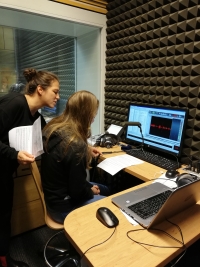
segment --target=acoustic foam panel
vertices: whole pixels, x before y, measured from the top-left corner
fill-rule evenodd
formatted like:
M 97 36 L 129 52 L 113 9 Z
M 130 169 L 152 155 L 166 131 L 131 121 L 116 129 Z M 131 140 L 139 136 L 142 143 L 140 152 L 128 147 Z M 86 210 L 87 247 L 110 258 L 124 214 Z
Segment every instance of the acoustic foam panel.
M 189 115 L 182 157 L 182 162 L 188 163 L 188 156 L 192 156 L 194 161 L 200 158 L 200 134 L 197 132 L 200 131 L 200 95 L 199 91 L 200 77 L 200 0 L 115 0 L 113 1 L 108 1 L 107 26 L 106 76 L 105 97 L 105 129 L 111 123 L 119 125 L 127 118 L 128 106 L 130 102 L 145 103 L 168 106 L 181 107 L 187 107 L 189 110 Z

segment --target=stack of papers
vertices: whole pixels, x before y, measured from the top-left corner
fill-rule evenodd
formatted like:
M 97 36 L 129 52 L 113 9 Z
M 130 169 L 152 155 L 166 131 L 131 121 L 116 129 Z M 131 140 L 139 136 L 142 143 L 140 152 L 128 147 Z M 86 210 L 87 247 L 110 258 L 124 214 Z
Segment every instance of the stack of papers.
M 33 125 L 27 126 L 23 126 L 14 128 L 9 131 L 9 141 L 10 147 L 14 148 L 18 151 L 25 151 L 31 154 L 36 157 L 37 157 L 43 153 L 44 153 L 43 148 L 42 138 L 41 121 L 41 117 L 39 117 L 34 123 Z

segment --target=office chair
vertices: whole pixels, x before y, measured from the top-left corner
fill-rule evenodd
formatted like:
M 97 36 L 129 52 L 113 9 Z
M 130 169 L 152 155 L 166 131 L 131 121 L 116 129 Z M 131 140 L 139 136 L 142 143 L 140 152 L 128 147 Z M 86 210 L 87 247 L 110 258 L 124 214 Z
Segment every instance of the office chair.
M 56 230 L 61 230 L 52 236 L 47 242 L 44 247 L 43 253 L 46 264 L 50 267 L 57 267 L 68 266 L 64 264 L 71 263 L 73 263 L 74 266 L 79 267 L 80 267 L 80 262 L 76 259 L 71 257 L 70 254 L 70 250 L 66 250 L 66 249 L 49 246 L 50 241 L 59 234 L 64 233 L 64 225 L 56 222 L 49 216 L 46 207 L 42 185 L 40 173 L 37 165 L 36 162 L 34 162 L 30 164 L 31 171 L 37 188 L 40 196 L 43 208 L 45 221 L 46 225 L 50 228 Z M 59 262 L 55 264 L 57 265 L 52 266 L 49 261 L 51 258 L 52 261 L 52 257 L 54 261 L 55 260 L 59 259 Z M 49 258 L 49 260 L 47 258 L 47 249 L 51 251 L 53 256 Z

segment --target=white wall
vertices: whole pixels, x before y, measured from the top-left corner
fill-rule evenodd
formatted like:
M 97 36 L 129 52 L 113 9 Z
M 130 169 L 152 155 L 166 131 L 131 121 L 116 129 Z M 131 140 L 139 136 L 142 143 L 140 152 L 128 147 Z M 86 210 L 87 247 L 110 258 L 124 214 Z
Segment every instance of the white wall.
M 94 88 L 94 92 L 100 100 L 101 106 L 100 104 L 99 116 L 92 127 L 95 128 L 93 132 L 102 132 L 104 123 L 103 117 L 104 111 L 104 93 L 105 67 L 106 34 L 106 17 L 105 15 L 77 8 L 46 0 L 36 0 L 32 1 L 22 0 L 0 0 L 0 21 L 1 25 L 12 26 L 9 24 L 17 23 L 12 20 L 12 16 L 6 16 L 4 11 L 8 12 L 8 9 L 14 9 L 15 11 L 25 11 L 26 13 L 23 18 L 19 12 L 19 17 L 17 24 L 23 28 L 39 27 L 41 31 L 45 31 L 45 26 L 52 27 L 52 31 L 57 31 L 58 34 L 64 31 L 66 35 L 78 37 L 76 42 L 79 44 L 78 53 L 82 48 L 86 54 L 81 59 L 77 59 L 81 66 L 85 61 L 85 79 L 83 79 L 83 75 L 79 68 L 77 72 L 77 89 L 80 90 L 81 81 L 84 81 L 84 86 L 89 89 Z M 38 22 L 36 17 L 34 21 L 34 14 L 42 15 L 51 18 L 55 18 L 57 24 L 53 23 L 49 26 L 50 21 L 46 26 L 45 23 Z M 95 43 L 90 43 L 90 50 L 86 50 L 86 40 L 87 34 L 94 36 Z M 100 51 L 99 64 L 94 59 L 94 55 Z M 96 78 L 92 79 L 92 76 L 88 73 L 92 71 L 96 73 L 100 71 Z M 99 32 L 98 36 L 96 35 L 97 31 L 94 30 L 99 28 Z M 29 20 L 30 14 L 33 21 Z M 90 61 L 91 66 L 87 65 Z M 83 34 L 82 38 L 79 37 Z
M 1 25 L 4 25 L 10 27 L 15 27 L 23 29 L 32 30 L 57 34 L 67 35 L 72 37 L 76 37 L 92 31 L 96 29 L 100 28 L 96 26 L 91 26 L 83 24 L 72 22 L 71 22 L 61 19 L 44 16 L 32 13 L 28 13 L 24 11 L 20 11 L 12 9 L 2 8 L 0 6 L 0 21 Z
M 47 0 L 36 0 L 32 1 L 22 0 L 0 0 L 0 6 L 5 7 L 21 10 L 38 14 L 46 15 L 47 16 L 54 17 L 66 20 L 73 22 L 78 22 L 83 24 L 92 25 L 100 27 L 104 27 L 106 22 L 106 18 L 105 15 L 96 13 L 66 5 L 54 2 Z
M 77 38 L 77 90 L 87 90 L 95 94 L 99 100 L 101 98 L 100 89 L 101 91 L 100 84 L 100 78 L 101 80 L 100 71 L 100 30 L 95 30 L 95 31 L 85 34 Z M 92 129 L 92 134 L 96 134 L 100 133 L 99 123 L 99 111 L 91 127 Z M 102 103 L 101 102 L 99 110 L 101 110 Z

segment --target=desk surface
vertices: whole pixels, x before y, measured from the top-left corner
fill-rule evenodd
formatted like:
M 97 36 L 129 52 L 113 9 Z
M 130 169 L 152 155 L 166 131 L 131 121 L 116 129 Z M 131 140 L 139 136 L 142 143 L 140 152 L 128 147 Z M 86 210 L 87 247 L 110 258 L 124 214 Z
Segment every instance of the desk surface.
M 122 193 L 122 192 L 116 194 L 86 206 L 77 209 L 70 213 L 66 218 L 64 224 L 66 235 L 81 256 L 89 248 L 104 241 L 110 237 L 114 230 L 114 228 L 108 228 L 96 219 L 96 212 L 98 208 L 104 206 L 110 208 L 119 219 L 119 223 L 113 236 L 106 242 L 98 246 L 91 248 L 85 255 L 85 259 L 88 265 L 88 266 L 101 267 L 105 267 L 110 266 L 115 267 L 125 267 L 123 266 L 136 267 L 140 266 L 145 267 L 165 266 L 168 263 L 183 251 L 182 249 L 172 248 L 159 248 L 148 246 L 142 246 L 134 242 L 127 237 L 127 231 L 137 229 L 142 229 L 140 225 L 134 226 L 130 224 L 121 212 L 118 207 L 111 202 L 111 198 Z M 200 205 L 196 204 L 196 205 L 175 216 L 171 219 L 174 223 L 178 224 L 182 231 L 184 240 L 187 247 L 199 239 Z M 160 246 L 179 246 L 181 245 L 160 232 L 141 230 L 143 231 L 133 232 L 129 235 L 137 241 Z M 156 227 L 166 231 L 173 236 L 181 240 L 180 233 L 176 227 L 167 222 L 166 221 Z M 143 184 L 133 188 L 138 188 L 144 186 Z M 123 192 L 132 190 L 131 188 Z
M 166 170 L 159 167 L 146 162 L 143 163 L 138 165 L 131 166 L 124 169 L 124 171 L 146 182 L 149 181 L 153 180 L 159 177 L 164 173 L 166 172 Z M 120 151 L 121 149 L 121 147 L 116 145 L 112 148 L 107 149 L 107 148 L 98 147 L 98 148 L 101 152 L 106 151 L 106 152 L 111 151 Z M 102 153 L 101 158 L 102 160 L 111 157 L 125 154 L 126 153 L 122 151 L 121 153 L 103 154 Z M 180 169 L 179 170 L 180 173 L 184 171 Z

